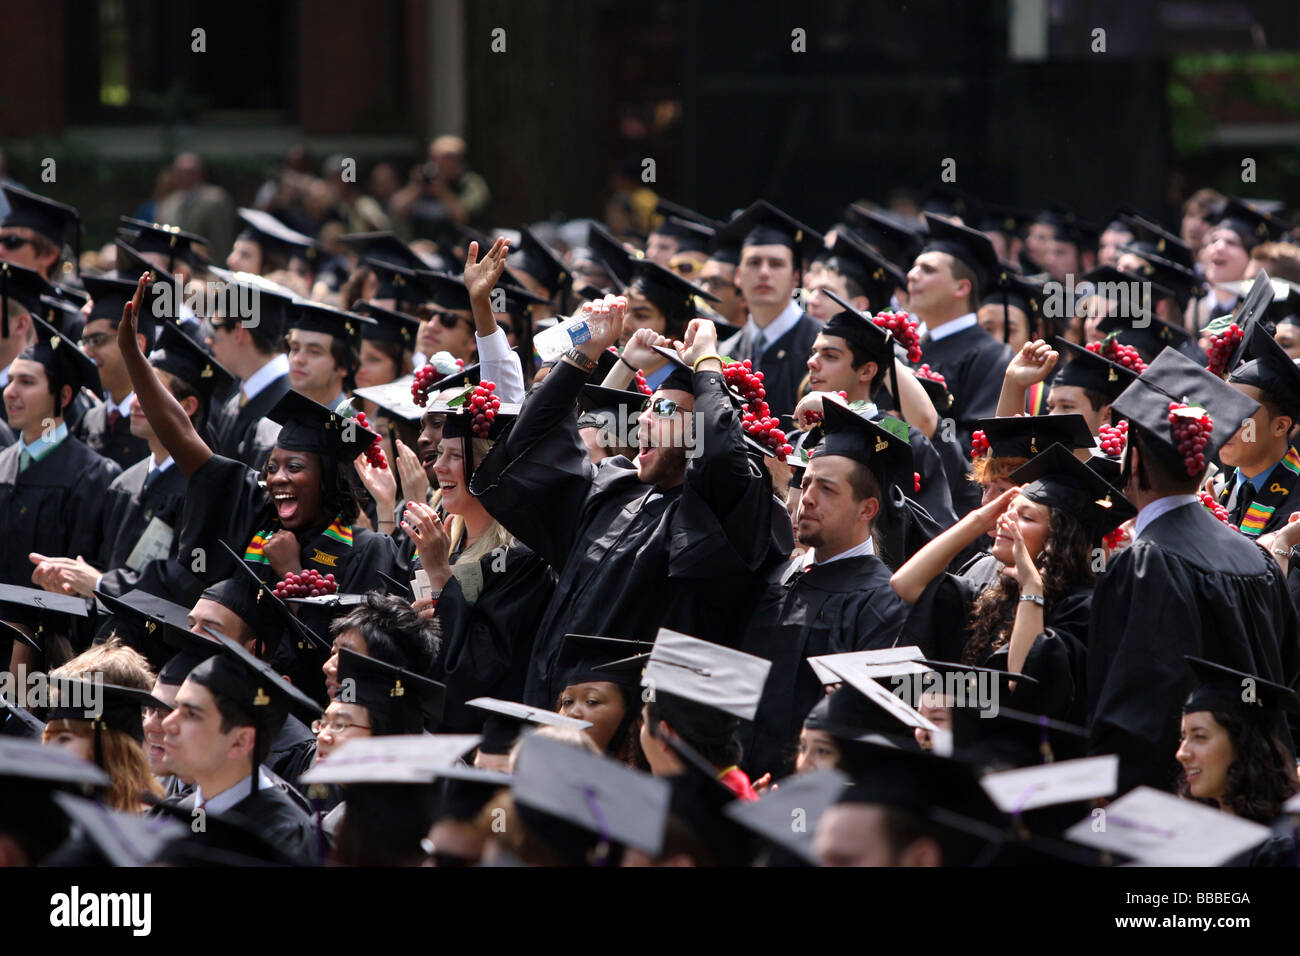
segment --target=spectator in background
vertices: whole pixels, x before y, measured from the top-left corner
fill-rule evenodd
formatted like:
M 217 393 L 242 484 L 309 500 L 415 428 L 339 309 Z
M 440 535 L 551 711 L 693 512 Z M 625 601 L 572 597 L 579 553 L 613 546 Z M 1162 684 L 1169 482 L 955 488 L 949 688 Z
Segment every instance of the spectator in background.
M 465 156 L 466 144 L 459 136 L 443 135 L 433 140 L 429 147 L 430 161 L 412 170 L 409 184 L 392 196 L 391 209 L 396 216 L 409 218 L 413 237 L 454 243 L 458 235 L 455 227 L 461 225 L 482 226 L 490 198 L 490 191 L 483 177 L 468 169 Z
M 230 252 L 234 237 L 234 207 L 229 195 L 222 188 L 204 181 L 204 170 L 200 157 L 194 153 L 182 153 L 175 158 L 172 168 L 175 191 L 159 202 L 157 208 L 157 221 L 199 234 L 208 240 L 207 256 L 214 261 L 223 261 Z
M 1203 274 L 1203 266 L 1200 260 L 1202 250 L 1206 245 L 1210 230 L 1210 220 L 1216 210 L 1220 208 L 1225 201 L 1225 197 L 1217 191 L 1209 188 L 1202 188 L 1193 193 L 1183 204 L 1180 234 L 1183 241 L 1192 251 L 1197 260 L 1197 271 Z
M 160 222 L 157 216 L 158 208 L 163 199 L 173 192 L 175 184 L 171 166 L 167 166 L 159 170 L 155 179 L 155 186 L 152 196 L 140 204 L 131 215 L 136 219 L 147 222 Z
M 322 177 L 332 203 L 334 213 L 342 219 L 346 234 L 389 230 L 391 225 L 389 218 L 383 207 L 372 197 L 363 193 L 356 181 L 355 161 L 350 167 L 345 165 L 345 157 L 337 153 L 325 159 L 322 169 Z
M 1246 268 L 1245 279 L 1253 279 L 1262 268 L 1272 278 L 1279 278 L 1300 283 L 1300 245 L 1284 242 L 1266 242 L 1255 247 L 1251 252 L 1251 258 Z

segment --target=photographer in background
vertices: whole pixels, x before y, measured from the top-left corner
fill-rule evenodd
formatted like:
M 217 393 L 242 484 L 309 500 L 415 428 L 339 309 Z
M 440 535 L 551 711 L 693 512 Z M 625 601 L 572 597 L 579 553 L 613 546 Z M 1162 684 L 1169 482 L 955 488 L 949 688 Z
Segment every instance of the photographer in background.
M 413 238 L 455 241 L 457 225 L 479 226 L 482 222 L 491 196 L 486 181 L 478 174 L 468 169 L 465 160 L 466 144 L 459 136 L 445 135 L 435 138 L 430 145 L 430 161 L 412 170 L 410 183 L 392 197 L 392 212 L 396 217 L 409 219 Z

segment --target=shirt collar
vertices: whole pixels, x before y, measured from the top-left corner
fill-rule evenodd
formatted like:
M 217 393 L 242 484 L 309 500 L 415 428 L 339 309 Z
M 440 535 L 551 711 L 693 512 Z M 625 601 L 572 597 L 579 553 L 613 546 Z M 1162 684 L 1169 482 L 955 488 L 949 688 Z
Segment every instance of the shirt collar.
M 918 334 L 928 334 L 931 341 L 938 341 L 977 325 L 978 320 L 976 313 L 971 312 L 950 321 L 934 329 L 929 329 L 928 327 L 918 330 Z
M 22 451 L 26 451 L 33 461 L 39 461 L 57 447 L 68 435 L 68 428 L 66 422 L 61 421 L 52 434 L 47 437 L 45 431 L 31 444 L 26 443 L 20 436 L 18 440 Z
M 251 773 L 227 789 L 209 798 L 204 796 L 200 787 L 196 785 L 194 789 L 196 806 L 203 806 L 206 812 L 220 814 L 228 811 L 250 795 L 250 783 Z M 263 768 L 258 766 L 258 790 L 267 789 L 275 786 Z
M 170 456 L 166 457 L 161 463 L 156 462 L 151 452 L 148 460 L 149 464 L 148 473 L 161 472 L 165 471 L 173 465 L 174 459 Z
M 1149 525 L 1163 515 L 1186 505 L 1199 502 L 1197 495 L 1188 493 L 1171 495 L 1155 500 L 1140 511 L 1135 521 L 1133 538 L 1134 542 L 1141 536 Z
M 874 554 L 873 540 L 869 537 L 861 543 L 823 561 L 815 561 L 814 556 L 815 549 L 811 548 L 804 553 L 802 566 L 805 570 L 814 565 L 820 566 L 844 559 Z
M 1277 462 L 1274 466 L 1270 467 L 1253 478 L 1248 478 L 1242 474 L 1239 468 L 1235 472 L 1236 480 L 1238 485 L 1244 480 L 1252 484 L 1257 494 L 1263 491 L 1269 479 L 1277 467 Z
M 282 353 L 274 357 L 242 383 L 241 390 L 247 399 L 253 398 L 278 378 L 289 374 L 289 364 L 287 356 Z
M 776 341 L 797 325 L 804 313 L 792 299 L 785 309 L 764 329 L 760 329 L 751 314 L 746 323 L 745 330 L 748 335 L 756 344 L 755 354 L 760 355 Z
M 111 396 L 106 394 L 105 399 L 106 403 L 110 409 L 116 409 L 122 417 L 129 417 L 131 413 L 131 407 L 135 397 L 133 390 L 119 403 L 113 404 Z

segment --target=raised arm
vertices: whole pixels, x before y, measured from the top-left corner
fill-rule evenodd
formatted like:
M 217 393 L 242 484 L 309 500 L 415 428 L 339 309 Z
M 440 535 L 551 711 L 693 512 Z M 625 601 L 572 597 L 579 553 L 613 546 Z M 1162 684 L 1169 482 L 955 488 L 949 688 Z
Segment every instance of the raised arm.
M 950 528 L 927 543 L 891 577 L 891 585 L 896 593 L 909 604 L 914 604 L 933 580 L 939 576 L 962 551 L 984 534 L 992 533 L 1000 516 L 1018 493 L 1018 488 L 1011 488 L 989 504 L 969 513 Z
M 124 306 L 122 318 L 118 328 L 118 344 L 136 396 L 154 432 L 188 479 L 214 454 L 200 436 L 179 402 L 162 384 L 140 349 L 137 338 L 137 315 L 149 275 L 140 276 L 133 299 Z
M 1025 344 L 1008 365 L 1005 372 L 996 412 L 996 417 L 1011 417 L 1025 413 L 1026 391 L 1033 385 L 1045 380 L 1059 360 L 1059 353 L 1042 340 L 1035 340 Z
M 896 361 L 895 368 L 897 399 L 900 413 L 906 422 L 916 428 L 927 438 L 932 438 L 938 428 L 939 416 L 934 405 L 912 371 L 901 363 Z

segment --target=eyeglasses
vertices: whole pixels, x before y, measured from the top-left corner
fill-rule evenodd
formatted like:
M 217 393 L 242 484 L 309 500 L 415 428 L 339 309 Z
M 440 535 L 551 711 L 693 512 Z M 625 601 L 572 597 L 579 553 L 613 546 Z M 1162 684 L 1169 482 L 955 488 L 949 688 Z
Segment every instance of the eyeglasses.
M 34 239 L 13 233 L 0 236 L 0 245 L 9 250 L 15 250 L 20 248 L 25 245 L 34 244 Z
M 651 401 L 650 406 L 651 413 L 658 417 L 666 419 L 672 418 L 681 407 L 677 401 L 661 397 Z
M 95 349 L 99 348 L 116 336 L 111 333 L 105 333 L 104 332 L 91 334 L 80 339 L 80 346 L 84 349 L 88 348 Z
M 152 706 L 142 706 L 142 718 L 147 721 L 156 718 L 164 718 L 171 712 L 171 708 L 160 708 Z
M 449 312 L 436 312 L 432 314 L 445 329 L 454 329 L 458 322 L 465 321 L 472 325 L 474 320 Z
M 370 725 L 361 725 L 341 719 L 330 720 L 318 719 L 311 724 L 311 732 L 318 735 L 327 730 L 333 737 L 353 728 L 364 729 L 371 729 Z

